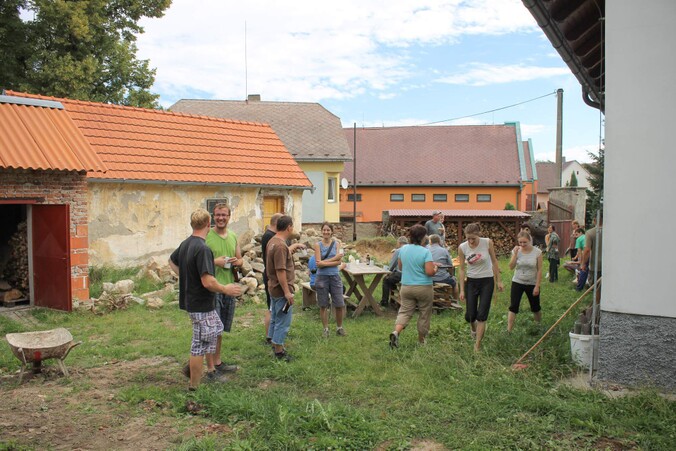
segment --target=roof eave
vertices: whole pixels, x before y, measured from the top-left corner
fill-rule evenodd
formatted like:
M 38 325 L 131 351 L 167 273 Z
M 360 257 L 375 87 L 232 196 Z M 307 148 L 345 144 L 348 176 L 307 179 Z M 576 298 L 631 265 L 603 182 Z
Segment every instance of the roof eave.
M 280 189 L 289 189 L 312 190 L 313 186 L 276 185 L 253 184 L 239 183 L 200 182 L 193 182 L 166 180 L 124 179 L 87 177 L 87 181 L 102 183 L 143 184 L 154 185 L 173 185 L 196 186 L 216 186 L 221 187 L 226 186 L 230 187 L 253 188 Z

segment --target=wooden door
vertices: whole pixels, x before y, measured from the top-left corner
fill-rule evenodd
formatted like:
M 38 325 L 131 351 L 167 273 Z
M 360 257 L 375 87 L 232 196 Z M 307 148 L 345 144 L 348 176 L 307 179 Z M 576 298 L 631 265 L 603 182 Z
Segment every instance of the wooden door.
M 284 206 L 283 197 L 279 196 L 267 196 L 263 198 L 263 221 L 264 229 L 269 225 L 271 217 L 276 213 L 284 213 Z
M 32 212 L 33 282 L 34 305 L 60 310 L 71 311 L 72 307 L 70 259 L 70 230 L 69 205 L 32 205 Z

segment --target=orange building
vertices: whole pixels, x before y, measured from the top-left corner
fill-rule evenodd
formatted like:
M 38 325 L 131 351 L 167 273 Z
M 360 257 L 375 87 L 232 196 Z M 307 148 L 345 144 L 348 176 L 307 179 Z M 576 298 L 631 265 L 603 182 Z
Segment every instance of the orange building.
M 437 126 L 415 127 L 365 128 L 356 130 L 356 209 L 357 222 L 381 222 L 384 211 L 395 209 L 484 210 L 504 210 L 508 204 L 519 210 L 530 210 L 537 193 L 537 181 L 531 141 L 521 141 L 519 122 L 500 125 L 474 126 Z M 347 162 L 344 174 L 350 185 L 341 191 L 341 218 L 353 218 L 355 208 L 354 195 L 354 167 L 352 162 Z M 349 127 L 344 131 L 354 154 L 355 130 Z

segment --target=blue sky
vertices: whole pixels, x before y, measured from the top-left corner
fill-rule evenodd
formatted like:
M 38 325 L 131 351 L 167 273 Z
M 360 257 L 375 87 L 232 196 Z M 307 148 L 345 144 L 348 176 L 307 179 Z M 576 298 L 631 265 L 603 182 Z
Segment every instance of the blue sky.
M 287 1 L 175 0 L 163 18 L 142 21 L 146 32 L 138 37 L 139 57 L 146 59 L 158 70 L 153 91 L 160 94 L 160 102 L 165 108 L 182 98 L 244 100 L 247 94 L 261 94 L 262 100 L 318 102 L 341 119 L 344 126 L 382 126 L 417 125 L 462 117 L 515 104 L 564 89 L 563 143 L 564 155 L 568 160 L 589 161 L 586 150 L 597 152 L 599 140 L 599 112 L 583 104 L 579 84 L 519 0 L 399 0 Z M 520 121 L 523 139 L 532 139 L 536 160 L 554 160 L 556 121 L 556 96 L 549 96 L 505 110 L 442 123 L 447 125 L 490 124 Z

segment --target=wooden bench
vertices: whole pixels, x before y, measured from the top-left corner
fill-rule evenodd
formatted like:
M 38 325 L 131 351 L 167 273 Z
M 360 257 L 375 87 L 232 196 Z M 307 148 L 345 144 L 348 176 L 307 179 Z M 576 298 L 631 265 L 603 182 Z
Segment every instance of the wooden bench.
M 457 300 L 453 298 L 453 288 L 450 284 L 440 283 L 434 283 L 434 299 L 433 304 L 434 308 L 438 310 L 449 309 L 462 309 L 462 307 L 458 304 Z
M 317 305 L 316 291 L 310 286 L 309 282 L 301 282 L 302 292 L 302 309 L 306 309 Z
M 310 286 L 309 282 L 301 282 L 302 294 L 302 308 L 305 310 L 317 305 L 317 295 L 315 290 Z M 349 306 L 356 309 L 356 303 L 348 296 L 344 296 L 346 307 Z M 333 305 L 331 307 L 332 313 L 335 313 Z
M 442 283 L 434 283 L 434 295 L 433 308 L 438 312 L 445 309 L 463 309 L 454 297 L 453 299 L 453 289 L 451 285 Z M 401 305 L 400 296 L 400 284 L 397 284 L 390 292 L 390 303 L 396 303 L 396 305 Z

